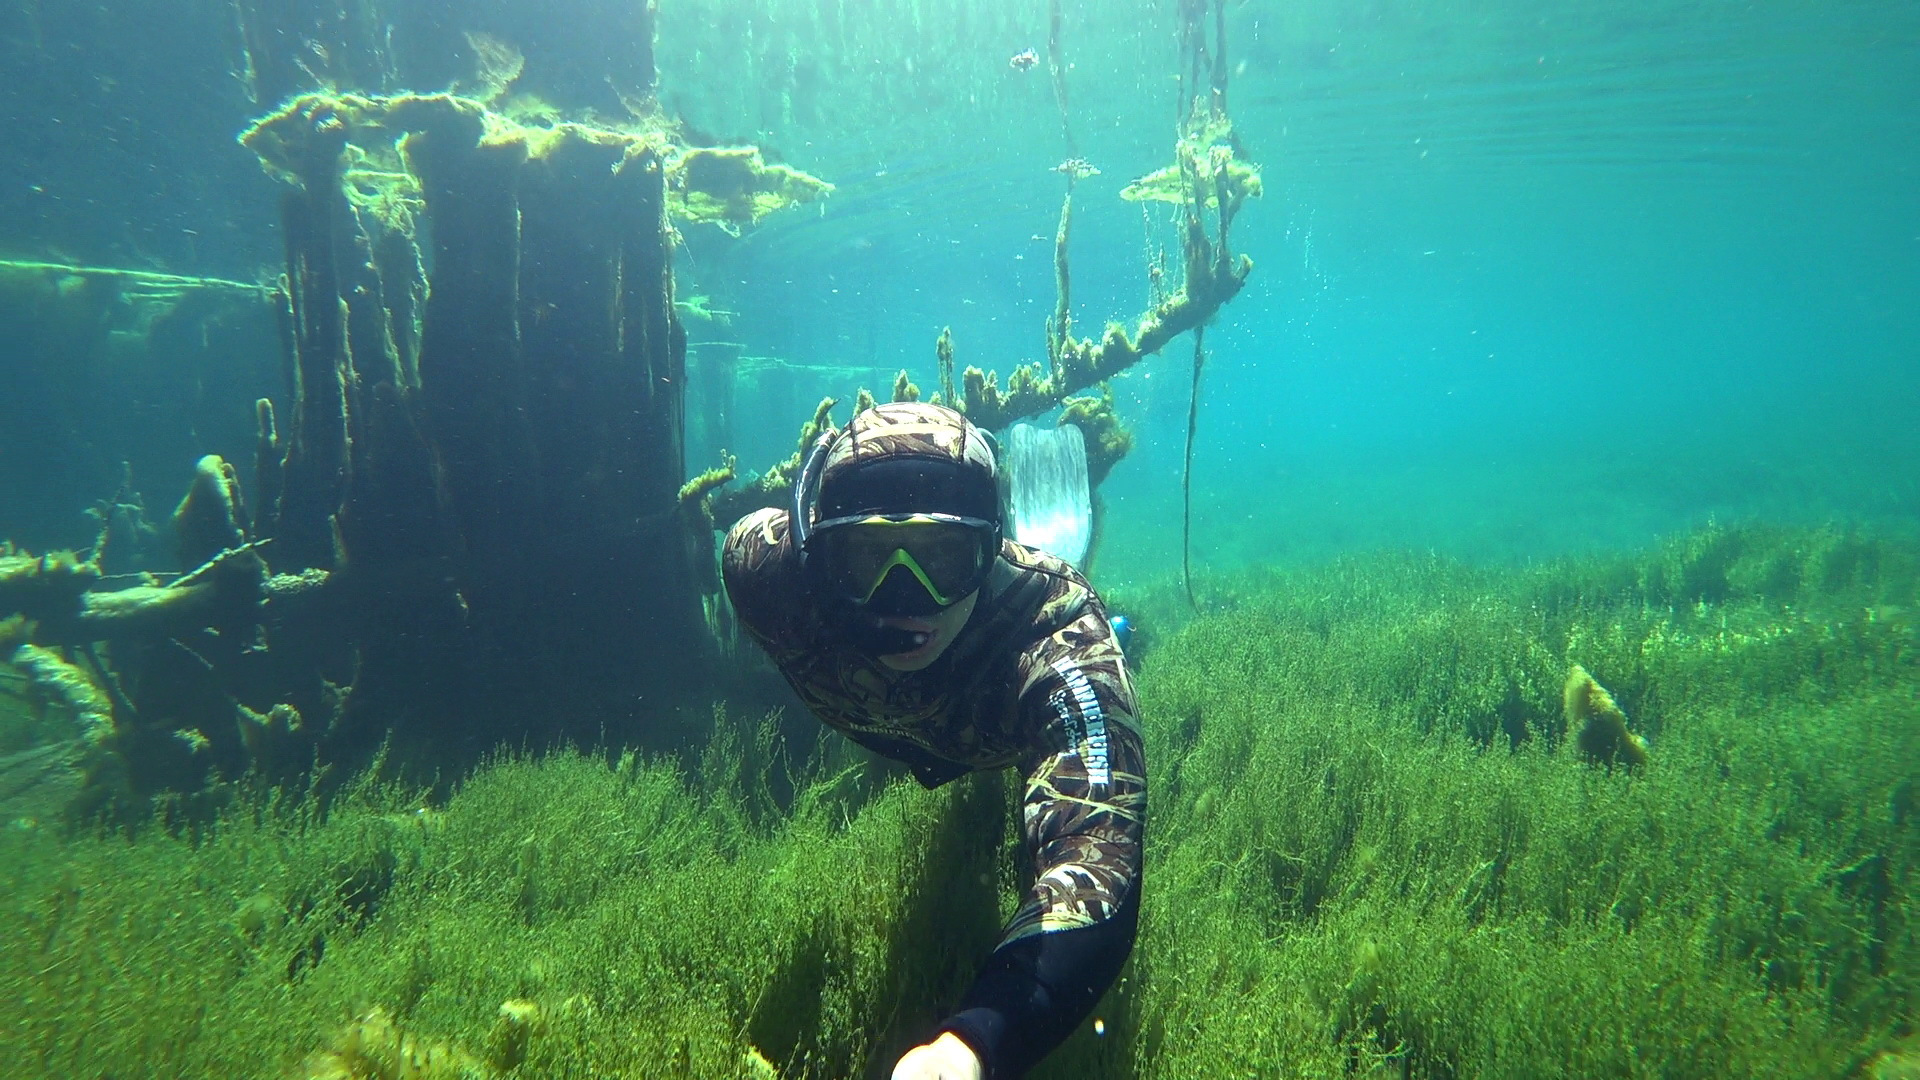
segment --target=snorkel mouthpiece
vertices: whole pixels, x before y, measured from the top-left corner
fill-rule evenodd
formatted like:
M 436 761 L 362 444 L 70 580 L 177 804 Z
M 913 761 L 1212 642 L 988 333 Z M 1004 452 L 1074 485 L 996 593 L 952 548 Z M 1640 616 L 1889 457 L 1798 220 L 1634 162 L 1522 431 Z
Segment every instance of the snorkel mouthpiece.
M 914 652 L 928 643 L 933 634 L 884 624 L 878 618 L 855 613 L 846 626 L 847 641 L 856 649 L 873 656 L 884 656 Z

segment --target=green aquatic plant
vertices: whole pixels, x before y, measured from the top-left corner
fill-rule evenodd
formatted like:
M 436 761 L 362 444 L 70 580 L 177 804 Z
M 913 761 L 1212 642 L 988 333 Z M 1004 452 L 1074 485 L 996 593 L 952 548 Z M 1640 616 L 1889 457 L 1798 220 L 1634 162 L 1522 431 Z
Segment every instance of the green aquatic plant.
M 1230 203 L 1238 203 L 1248 197 L 1260 197 L 1264 190 L 1258 167 L 1231 156 L 1230 152 L 1217 160 L 1210 154 L 1198 154 L 1183 144 L 1182 150 L 1193 155 L 1192 166 L 1203 183 L 1200 197 L 1209 210 L 1219 207 L 1219 189 L 1224 188 Z M 1122 199 L 1136 202 L 1155 201 L 1181 205 L 1190 197 L 1181 164 L 1165 166 L 1131 182 L 1119 192 Z M 1216 177 L 1222 183 L 1215 185 Z
M 1372 555 L 1208 579 L 1195 617 L 1171 582 L 1127 597 L 1126 608 L 1160 637 L 1137 677 L 1154 789 L 1140 942 L 1122 982 L 1036 1076 L 1205 1078 L 1254 1075 L 1824 1077 L 1852 1075 L 1911 1035 L 1920 971 L 1913 907 L 1920 823 L 1920 638 L 1906 612 L 1920 605 L 1920 545 L 1851 531 L 1715 526 L 1642 553 L 1495 571 L 1424 556 Z M 416 1053 L 498 1076 L 845 1077 L 883 1068 L 949 1005 L 992 940 L 1018 885 L 1012 787 L 988 775 L 928 793 L 807 723 L 723 711 L 682 760 L 562 752 L 498 757 L 437 801 L 369 774 L 323 805 L 293 792 L 240 795 L 203 831 L 70 836 L 30 822 L 0 831 L 0 988 L 17 1004 L 0 1049 L 39 1075 L 285 1075 L 344 1046 Z M 1606 770 L 1585 762 L 1563 712 L 1571 665 L 1588 668 L 1648 744 L 1643 768 Z M 1672 604 L 1669 568 L 1718 550 L 1719 600 Z
M 1114 408 L 1111 386 L 1102 383 L 1099 395 L 1085 395 L 1067 398 L 1063 403 L 1058 423 L 1076 425 L 1081 429 L 1086 441 L 1090 487 L 1097 488 L 1110 472 L 1114 465 L 1132 449 L 1134 433 L 1123 425 Z
M 488 107 L 507 85 L 498 79 L 517 72 L 512 55 L 493 58 L 486 99 L 447 93 L 370 96 L 343 94 L 303 94 L 258 120 L 239 136 L 269 172 L 298 184 L 343 182 L 351 205 L 387 227 L 412 235 L 412 221 L 424 205 L 417 167 L 407 154 L 412 136 L 427 135 L 524 156 L 528 161 L 557 160 L 579 145 L 618 149 L 624 160 L 663 170 L 669 211 L 678 221 L 713 224 L 735 234 L 779 210 L 823 199 L 833 191 L 833 184 L 791 166 L 767 163 L 755 146 L 691 147 L 674 145 L 665 130 L 634 132 L 560 120 L 536 100 L 509 98 L 503 112 Z
M 735 235 L 779 210 L 823 199 L 835 189 L 830 183 L 787 165 L 765 163 L 759 148 L 751 146 L 678 148 L 669 158 L 666 167 L 669 208 L 678 219 L 694 223 L 713 224 Z

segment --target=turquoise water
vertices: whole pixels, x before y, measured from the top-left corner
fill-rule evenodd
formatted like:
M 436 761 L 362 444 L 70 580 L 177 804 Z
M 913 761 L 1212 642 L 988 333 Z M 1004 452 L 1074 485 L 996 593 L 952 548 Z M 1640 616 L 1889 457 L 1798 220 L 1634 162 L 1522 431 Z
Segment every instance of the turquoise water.
M 1213 331 L 1194 472 L 1199 557 L 1208 566 L 1378 546 L 1430 547 L 1503 560 L 1643 541 L 1710 516 L 1911 522 L 1920 514 L 1920 186 L 1920 3 L 1775 3 L 1404 3 L 1287 5 L 1249 0 L 1229 11 L 1230 103 L 1248 153 L 1263 165 L 1266 195 L 1240 216 L 1235 241 L 1259 266 Z M 953 326 L 963 362 L 999 369 L 1042 355 L 1062 157 L 1080 154 L 1103 171 L 1081 184 L 1074 236 L 1074 313 L 1083 333 L 1144 308 L 1142 211 L 1116 192 L 1169 158 L 1176 109 L 1174 4 L 1063 4 L 1070 150 L 1043 65 L 1020 74 L 1007 58 L 1048 44 L 1045 3 L 937 0 L 854 6 L 784 0 L 664 0 L 656 45 L 661 105 L 704 135 L 749 140 L 838 185 L 826 206 L 785 212 L 739 239 L 691 227 L 679 262 L 680 290 L 741 314 L 730 326 L 691 325 L 696 369 L 702 339 L 731 341 L 801 370 L 741 378 L 742 416 L 730 445 L 755 470 L 786 456 L 790 429 L 818 396 L 885 384 L 902 365 L 930 384 L 934 336 Z M 10 4 L 0 20 L 11 150 L 0 158 L 0 256 L 255 280 L 280 270 L 275 188 L 231 137 L 256 113 L 232 10 L 210 2 L 162 10 Z M 193 421 L 120 438 L 125 409 L 41 408 L 27 391 L 3 448 L 12 459 L 60 437 L 61 487 L 94 491 L 117 484 L 122 459 L 171 488 L 195 453 L 248 454 L 247 403 L 279 376 L 238 344 L 212 361 L 187 358 L 203 387 Z M 1107 484 L 1110 573 L 1160 574 L 1178 557 L 1170 534 L 1191 353 L 1185 341 L 1115 386 L 1139 446 Z M 461 71 L 470 58 L 407 54 L 420 16 L 371 6 L 355 18 L 383 28 L 391 91 L 406 68 Z M 0 495 L 33 511 L 14 531 L 38 544 L 84 542 L 84 530 L 38 486 L 10 477 Z M 539 20 L 508 6 L 473 21 L 527 39 Z M 35 344 L 15 335 L 24 379 L 46 378 Z M 710 464 L 720 448 L 695 438 L 690 472 Z M 131 422 L 169 419 L 149 394 Z
M 1197 558 L 1218 565 L 1400 545 L 1510 561 L 1645 540 L 1708 518 L 1916 520 L 1920 498 L 1920 5 L 1656 3 L 1283 5 L 1250 1 L 1231 9 L 1232 107 L 1248 152 L 1264 166 L 1265 196 L 1239 216 L 1235 243 L 1257 261 L 1254 277 L 1211 334 L 1194 474 Z M 1045 36 L 1035 4 L 956 38 L 930 30 L 888 40 L 898 111 L 862 107 L 874 85 L 852 73 L 792 95 L 702 98 L 699 62 L 662 34 L 663 76 L 712 130 L 752 132 L 841 185 L 823 216 L 804 212 L 690 268 L 695 291 L 726 291 L 744 311 L 735 333 L 795 362 L 908 367 L 928 382 L 933 335 L 951 324 L 964 362 L 997 369 L 1045 354 L 1040 323 L 1052 306 L 1050 244 L 1062 181 L 1046 169 L 1066 154 L 1041 69 L 1024 78 L 1006 73 L 1001 57 Z M 1076 319 L 1083 332 L 1143 308 L 1142 214 L 1115 192 L 1166 159 L 1173 107 L 1171 5 L 1068 5 L 1069 115 L 1080 153 L 1104 171 L 1080 185 L 1073 246 Z M 1115 386 L 1140 443 L 1109 481 L 1108 573 L 1150 576 L 1177 560 L 1178 479 L 1191 351 L 1186 339 Z M 743 461 L 784 454 L 783 431 L 768 430 Z M 819 380 L 810 393 L 845 393 L 845 377 Z
M 1065 111 L 1048 76 L 1048 0 L 656 0 L 657 34 L 637 0 L 192 0 L 82 4 L 0 0 L 0 986 L 18 1006 L 0 1047 L 26 1076 L 394 1076 L 409 1053 L 466 1076 L 879 1076 L 951 1006 L 1017 891 L 1007 797 L 991 778 L 925 793 L 820 729 L 726 618 L 703 501 L 674 489 L 732 452 L 747 477 L 785 460 L 819 398 L 937 383 L 935 338 L 951 327 L 961 363 L 1006 372 L 1045 356 L 1065 158 L 1099 169 L 1074 187 L 1071 315 L 1082 337 L 1149 307 L 1148 256 L 1174 241 L 1168 209 L 1121 200 L 1123 186 L 1171 161 L 1178 111 L 1177 0 L 1058 0 Z M 1182 469 L 1195 362 L 1189 336 L 1111 382 L 1135 445 L 1105 482 L 1094 583 L 1141 627 L 1131 651 L 1153 784 L 1141 937 L 1127 979 L 1040 1076 L 1898 1076 L 1913 1068 L 1920 545 L 1920 2 L 1228 0 L 1229 109 L 1265 190 L 1234 222 L 1254 274 L 1208 330 L 1191 475 Z M 472 138 L 438 161 L 458 182 L 426 198 L 386 139 L 401 110 L 338 98 L 271 128 L 299 146 L 351 127 L 358 201 L 300 201 L 234 136 L 293 93 L 453 90 L 533 123 L 584 121 L 592 135 L 496 127 L 530 158 L 489 173 Z M 661 190 L 619 172 L 641 132 L 689 146 L 749 143 L 837 189 L 734 234 L 654 205 Z M 1645 769 L 1590 768 L 1571 747 L 1591 683 L 1651 746 Z M 407 104 L 431 150 L 468 103 Z M 683 374 L 665 312 L 668 259 L 690 348 Z M 202 484 L 182 543 L 168 520 L 203 454 Z M 341 309 L 347 333 L 299 338 L 300 318 Z M 1190 489 L 1195 603 L 1177 586 Z M 258 398 L 276 401 L 283 440 L 258 449 Z M 213 558 L 187 594 L 154 588 Z

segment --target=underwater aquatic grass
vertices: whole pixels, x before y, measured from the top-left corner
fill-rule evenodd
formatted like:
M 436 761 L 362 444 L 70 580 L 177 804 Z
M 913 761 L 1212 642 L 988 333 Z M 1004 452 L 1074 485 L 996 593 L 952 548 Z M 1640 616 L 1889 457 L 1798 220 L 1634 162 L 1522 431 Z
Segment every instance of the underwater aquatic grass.
M 752 1075 L 749 1049 L 803 1065 L 815 1075 L 849 1075 L 887 1027 L 931 1022 L 938 1001 L 953 997 L 998 927 L 992 873 L 1005 798 L 997 782 L 973 781 L 931 794 L 895 784 L 846 814 L 825 783 L 807 786 L 816 798 L 776 821 L 750 821 L 737 773 L 691 777 L 669 763 L 560 754 L 504 758 L 482 769 L 440 807 L 425 807 L 406 789 L 369 783 L 338 799 L 323 820 L 308 807 L 244 801 L 197 842 L 159 830 L 66 841 L 47 828 L 4 833 L 6 947 L 0 951 L 0 984 L 20 997 L 18 1020 L 5 1030 L 9 1054 L 41 1075 L 304 1076 L 303 1060 L 376 1005 L 413 1038 L 481 1055 L 503 1001 L 532 1000 L 541 1014 L 518 1075 Z M 981 829 L 948 827 L 978 815 Z
M 1840 1076 L 1912 1031 L 1920 960 L 1912 915 L 1920 750 L 1919 546 L 1849 532 L 1707 528 L 1647 554 L 1500 572 L 1415 556 L 1358 556 L 1315 568 L 1255 572 L 1212 588 L 1217 610 L 1160 634 L 1140 668 L 1153 797 L 1142 931 L 1132 966 L 1098 1011 L 1105 1035 L 1082 1030 L 1036 1076 Z M 719 715 L 705 752 L 691 764 L 563 753 L 503 756 L 438 803 L 370 779 L 320 811 L 295 798 L 243 797 L 208 831 L 65 838 L 43 826 L 0 832 L 0 988 L 20 1004 L 0 1036 L 10 1060 L 39 1075 L 289 1076 L 375 1006 L 420 1044 L 460 1049 L 477 1071 L 516 1076 L 860 1076 L 884 1069 L 963 988 L 1015 893 L 1009 785 L 985 776 L 927 793 L 862 761 L 837 739 L 785 748 L 772 721 Z M 1590 668 L 1652 741 L 1652 765 L 1634 774 L 1581 764 L 1563 730 L 1559 688 L 1573 662 Z M 500 1005 L 531 1001 L 538 1018 L 521 1052 L 499 1051 Z M 1172 588 L 1129 606 L 1163 628 L 1179 595 Z
M 1843 1075 L 1913 1023 L 1916 949 L 1909 913 L 1915 854 L 1912 763 L 1920 758 L 1920 649 L 1909 614 L 1916 596 L 1913 549 L 1829 529 L 1812 533 L 1708 528 L 1641 560 L 1587 560 L 1521 572 L 1476 571 L 1421 557 L 1358 557 L 1313 570 L 1248 575 L 1223 611 L 1193 622 L 1150 655 L 1141 683 L 1155 783 L 1144 930 L 1130 989 L 1142 1025 L 1133 1055 L 1137 1075 L 1230 1075 L 1234 1068 L 1312 1073 L 1388 1066 L 1418 1075 Z M 1589 665 L 1655 737 L 1653 765 L 1639 776 L 1583 766 L 1564 743 L 1558 689 L 1572 663 Z

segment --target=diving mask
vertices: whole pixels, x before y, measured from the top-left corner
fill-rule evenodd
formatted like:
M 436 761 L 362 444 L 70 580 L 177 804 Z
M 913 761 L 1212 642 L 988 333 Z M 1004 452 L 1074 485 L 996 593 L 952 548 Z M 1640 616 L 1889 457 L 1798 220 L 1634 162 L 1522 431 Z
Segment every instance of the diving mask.
M 810 529 L 804 545 L 815 583 L 831 598 L 875 615 L 930 615 L 947 608 L 982 586 L 998 552 L 999 530 L 993 522 L 984 519 L 937 513 L 855 515 L 819 522 Z

